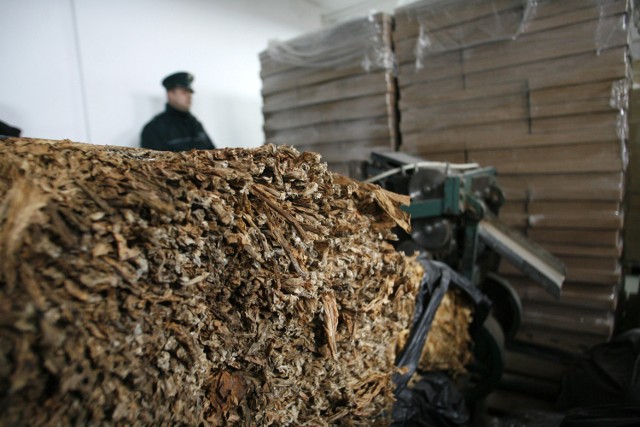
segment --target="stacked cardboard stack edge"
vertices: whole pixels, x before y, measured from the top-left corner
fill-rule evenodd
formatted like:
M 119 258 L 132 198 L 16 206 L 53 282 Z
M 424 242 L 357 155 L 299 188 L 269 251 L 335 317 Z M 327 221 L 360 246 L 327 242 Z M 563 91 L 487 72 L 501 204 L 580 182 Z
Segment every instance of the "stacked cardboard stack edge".
M 526 232 L 530 237 L 564 261 L 567 267 L 567 279 L 563 297 L 557 302 L 507 264 L 500 271 L 509 278 L 523 298 L 524 318 L 518 340 L 576 351 L 607 339 L 612 332 L 621 272 L 620 259 L 625 159 L 624 148 L 626 79 L 628 75 L 626 14 L 628 9 L 627 1 L 542 1 L 527 10 L 520 1 L 496 0 L 491 1 L 419 3 L 396 10 L 394 41 L 399 67 L 401 150 L 432 160 L 478 163 L 497 167 L 507 202 L 500 215 L 505 222 Z M 422 58 L 423 69 L 416 70 L 416 44 L 426 40 L 437 51 Z
M 368 159 L 371 151 L 394 151 L 397 147 L 396 91 L 391 66 L 382 67 L 378 64 L 367 70 L 362 62 L 371 47 L 375 50 L 374 54 L 391 56 L 391 17 L 382 13 L 371 17 L 353 21 L 327 30 L 305 36 L 312 46 L 315 39 L 320 46 L 329 32 L 339 30 L 346 34 L 342 43 L 350 43 L 349 36 L 351 32 L 359 31 L 365 25 L 378 31 L 376 36 L 366 42 L 376 46 L 361 46 L 362 54 L 356 58 L 347 58 L 337 66 L 321 66 L 324 60 L 327 64 L 341 56 L 338 46 L 334 51 L 322 46 L 320 57 L 312 59 L 317 63 L 304 65 L 304 61 L 296 61 L 296 66 L 274 55 L 271 49 L 260 53 L 265 137 L 267 143 L 292 145 L 301 150 L 319 152 L 333 171 L 356 177 L 362 178 L 359 166 Z M 354 35 L 353 43 L 358 43 Z
M 628 144 L 629 162 L 626 199 L 627 203 L 625 222 L 625 263 L 636 270 L 640 265 L 640 166 L 639 158 L 640 136 L 640 92 L 637 88 L 630 92 L 629 131 L 629 139 Z M 640 77 L 640 70 L 635 70 L 640 63 L 634 62 L 634 80 Z

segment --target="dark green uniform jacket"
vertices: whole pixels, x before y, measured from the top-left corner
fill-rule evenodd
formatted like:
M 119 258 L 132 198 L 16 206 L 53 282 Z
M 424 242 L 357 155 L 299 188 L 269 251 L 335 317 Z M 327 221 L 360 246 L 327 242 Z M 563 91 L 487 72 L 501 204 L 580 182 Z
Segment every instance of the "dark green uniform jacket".
M 141 136 L 141 147 L 151 149 L 165 151 L 184 151 L 194 149 L 214 149 L 215 147 L 205 131 L 202 125 L 191 113 L 180 111 L 167 104 L 164 112 L 154 117 L 143 129 Z

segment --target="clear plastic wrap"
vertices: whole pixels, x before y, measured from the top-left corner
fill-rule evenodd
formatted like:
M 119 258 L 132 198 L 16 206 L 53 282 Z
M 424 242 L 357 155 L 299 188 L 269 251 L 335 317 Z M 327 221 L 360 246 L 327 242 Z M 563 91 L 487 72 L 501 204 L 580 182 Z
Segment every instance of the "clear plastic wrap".
M 447 28 L 446 23 L 455 22 L 460 18 L 456 17 L 460 11 L 459 1 L 443 1 L 432 4 L 419 2 L 406 8 L 403 12 L 416 19 L 419 24 L 418 36 L 415 47 L 416 69 L 424 68 L 425 57 L 430 54 L 445 52 L 500 40 L 515 39 L 524 31 L 536 12 L 537 0 L 511 0 L 507 1 L 493 0 L 466 0 L 465 8 L 470 6 L 493 13 L 483 16 L 467 25 L 457 25 Z
M 620 21 L 615 26 L 605 19 L 616 6 L 612 0 L 566 0 L 561 2 L 556 0 L 442 0 L 415 2 L 396 10 L 396 19 L 404 29 L 398 31 L 400 38 L 415 38 L 413 51 L 416 69 L 424 68 L 428 55 L 459 50 L 497 41 L 510 40 L 556 26 L 560 14 L 565 14 L 578 21 L 590 18 L 600 18 L 591 38 L 598 53 L 617 44 L 617 25 L 626 29 L 627 17 L 615 17 Z
M 598 0 L 598 5 L 600 17 L 599 23 L 594 36 L 594 41 L 597 51 L 599 52 L 612 46 L 615 42 L 616 36 L 615 25 L 608 25 L 605 19 L 601 19 L 607 15 L 607 3 L 610 3 L 610 0 Z M 627 24 L 628 18 L 625 16 L 619 18 L 618 26 L 627 30 Z
M 301 150 L 319 152 L 333 171 L 360 179 L 364 177 L 362 163 L 369 159 L 371 151 L 394 151 L 398 145 L 397 93 L 394 79 L 395 59 L 392 49 L 392 17 L 385 14 L 373 14 L 366 18 L 351 21 L 285 42 L 272 42 L 267 50 L 260 54 L 261 67 L 265 141 L 269 143 L 293 145 Z
M 626 142 L 629 138 L 629 119 L 628 115 L 629 105 L 629 94 L 632 84 L 632 79 L 622 79 L 612 83 L 610 104 L 613 109 L 618 110 L 618 121 L 616 126 L 618 138 L 622 141 L 621 148 L 622 151 L 621 156 L 623 160 L 625 170 L 626 170 L 629 162 L 629 155 Z
M 288 41 L 270 41 L 267 51 L 270 58 L 277 62 L 300 67 L 315 68 L 342 68 L 351 66 L 355 63 L 359 63 L 365 71 L 370 71 L 380 69 L 392 71 L 395 67 L 395 57 L 389 43 L 385 39 L 386 35 L 383 26 L 383 21 L 380 14 L 372 14 L 365 18 L 355 19 L 323 30 L 298 37 Z
M 496 166 L 499 172 L 513 177 L 531 175 L 599 174 L 607 172 L 624 172 L 627 162 L 629 67 L 627 56 L 629 5 L 626 0 L 470 0 L 419 1 L 397 10 L 394 38 L 399 63 L 400 115 L 402 150 L 431 160 L 470 161 Z M 622 186 L 621 174 L 611 174 L 614 183 L 605 182 L 607 190 Z M 600 197 L 593 188 L 593 197 Z M 572 192 L 567 198 L 577 198 Z
M 576 347 L 586 345 L 591 338 L 606 339 L 610 333 L 615 302 L 610 300 L 611 290 L 621 282 L 620 237 L 626 218 L 622 206 L 628 162 L 630 65 L 628 59 L 630 2 L 626 0 L 444 0 L 413 3 L 396 10 L 394 41 L 399 68 L 398 74 L 401 151 L 429 160 L 476 163 L 496 167 L 507 201 L 500 213 L 501 220 L 524 231 L 566 263 L 568 281 L 573 285 L 574 295 L 554 309 L 532 292 L 522 292 L 526 320 L 522 337 L 541 344 L 551 342 L 559 336 L 548 333 L 554 322 L 563 321 L 566 334 Z M 581 307 L 600 307 L 588 319 Z M 516 272 L 503 267 L 501 273 L 516 277 Z M 573 309 L 561 316 L 567 305 Z
M 427 145 L 445 139 L 447 143 L 439 152 L 457 150 L 452 144 L 460 144 L 460 133 L 469 134 L 476 148 L 487 148 L 488 144 L 478 147 L 477 135 L 494 137 L 494 147 L 511 145 L 506 141 L 533 139 L 528 145 L 536 145 L 561 125 L 574 131 L 582 131 L 579 139 L 590 139 L 591 115 L 603 120 L 602 112 L 621 113 L 614 121 L 620 139 L 627 139 L 625 94 L 628 90 L 629 66 L 627 58 L 628 30 L 628 6 L 625 0 L 558 0 L 535 1 L 511 0 L 448 0 L 437 2 L 421 1 L 397 10 L 394 40 L 399 66 L 400 108 L 403 139 L 411 145 Z M 494 132 L 485 132 L 490 126 Z

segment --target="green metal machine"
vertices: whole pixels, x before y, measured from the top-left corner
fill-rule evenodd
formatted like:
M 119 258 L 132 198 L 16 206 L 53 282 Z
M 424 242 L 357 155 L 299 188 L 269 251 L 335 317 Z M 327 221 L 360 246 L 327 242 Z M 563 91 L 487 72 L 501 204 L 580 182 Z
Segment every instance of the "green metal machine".
M 565 275 L 564 265 L 549 253 L 500 221 L 497 214 L 504 203 L 504 196 L 497 183 L 495 169 L 474 164 L 452 164 L 426 161 L 403 153 L 373 153 L 368 168 L 370 177 L 367 182 L 375 182 L 392 191 L 411 196 L 411 204 L 402 208 L 411 214 L 412 233 L 398 232 L 397 249 L 407 253 L 420 252 L 435 260 L 444 262 L 482 290 L 493 303 L 492 312 L 479 336 L 475 338 L 476 359 L 483 377 L 472 391 L 472 400 L 487 394 L 495 385 L 502 374 L 504 341 L 514 337 L 518 331 L 522 315 L 522 307 L 519 297 L 510 284 L 496 273 L 501 258 L 509 262 L 557 298 L 560 294 Z
M 502 257 L 542 286 L 554 297 L 559 297 L 565 273 L 563 264 L 545 250 L 499 221 L 497 217 L 500 208 L 504 203 L 504 196 L 497 183 L 494 167 L 480 167 L 476 164 L 453 164 L 425 161 L 407 154 L 406 153 L 373 153 L 369 170 L 376 175 L 366 181 L 375 182 L 392 191 L 411 196 L 411 204 L 402 208 L 411 214 L 412 232 L 400 236 L 399 249 L 407 251 L 413 249 L 429 252 L 436 259 L 442 260 L 477 285 L 481 285 L 487 274 L 496 269 L 498 257 Z
M 447 171 L 442 172 L 432 169 L 415 171 L 409 183 L 410 193 L 412 197 L 412 202 L 410 206 L 405 207 L 418 226 L 416 237 L 426 246 L 433 235 L 430 227 L 442 227 L 451 228 L 453 223 L 450 218 L 457 218 L 464 216 L 463 250 L 461 256 L 459 270 L 462 274 L 476 284 L 481 280 L 479 268 L 476 261 L 478 256 L 478 240 L 479 222 L 484 216 L 487 208 L 496 214 L 504 199 L 502 193 L 494 184 L 496 172 L 494 168 L 478 168 L 454 173 Z M 453 229 L 447 235 L 453 237 Z M 482 200 L 487 200 L 491 204 L 486 204 Z M 433 186 L 434 180 L 437 184 Z

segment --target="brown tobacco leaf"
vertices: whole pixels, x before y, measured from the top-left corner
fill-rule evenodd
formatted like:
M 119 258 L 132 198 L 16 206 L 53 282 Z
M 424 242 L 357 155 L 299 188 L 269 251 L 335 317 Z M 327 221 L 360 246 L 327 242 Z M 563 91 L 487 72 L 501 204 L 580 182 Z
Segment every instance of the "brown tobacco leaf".
M 222 422 L 222 416 L 226 416 L 232 409 L 238 406 L 244 397 L 248 389 L 246 382 L 241 375 L 231 373 L 221 370 L 212 374 L 205 386 L 207 389 L 207 396 L 212 406 L 212 417 L 209 421 L 216 422 Z
M 0 222 L 3 226 L 0 230 L 0 238 L 1 268 L 2 277 L 9 287 L 13 287 L 16 280 L 16 272 L 19 264 L 18 260 L 22 244 L 28 227 L 34 222 L 43 221 L 43 217 L 39 213 L 46 205 L 48 198 L 38 187 L 26 179 L 16 178 L 13 185 L 3 198 L 0 204 Z
M 331 173 L 316 153 L 301 153 L 287 146 L 183 152 L 175 153 L 44 140 L 8 139 L 0 141 L 0 420 L 7 425 L 299 425 L 385 425 L 393 400 L 394 362 L 399 341 L 407 336 L 423 271 L 417 262 L 396 252 L 387 239 L 396 225 L 408 225 L 408 217 L 399 207 L 405 198 Z M 454 358 L 446 342 L 432 348 Z M 460 361 L 451 360 L 448 366 L 459 366 Z
M 322 295 L 324 322 L 324 329 L 326 334 L 330 352 L 332 357 L 337 360 L 337 350 L 336 339 L 338 320 L 338 309 L 335 297 L 330 293 L 326 293 Z
M 468 327 L 472 319 L 472 312 L 471 305 L 461 293 L 452 289 L 445 295 L 437 311 L 422 354 L 419 366 L 422 370 L 428 371 L 435 370 L 449 370 L 455 375 L 465 372 L 465 365 L 471 361 L 472 355 L 469 347 L 470 339 Z
M 410 196 L 394 193 L 381 188 L 379 186 L 367 183 L 359 183 L 359 186 L 354 188 L 363 198 L 368 195 L 378 208 L 382 209 L 395 224 L 401 227 L 404 231 L 411 232 L 410 218 L 408 213 L 400 209 L 400 206 L 408 206 L 410 203 Z M 351 179 L 342 175 L 335 174 L 335 180 L 347 186 Z
M 400 227 L 407 232 L 411 232 L 411 226 L 408 213 L 400 209 L 401 205 L 408 206 L 410 203 L 410 196 L 397 194 L 380 188 L 369 188 L 378 204 L 396 223 Z

